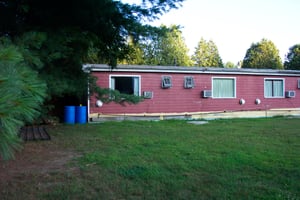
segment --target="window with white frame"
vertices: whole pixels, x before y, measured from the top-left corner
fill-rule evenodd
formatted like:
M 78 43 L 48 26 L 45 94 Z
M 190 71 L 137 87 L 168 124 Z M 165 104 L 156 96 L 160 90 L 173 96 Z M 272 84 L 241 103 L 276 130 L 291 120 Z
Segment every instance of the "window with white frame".
M 264 96 L 267 98 L 283 98 L 284 96 L 284 79 L 271 79 L 268 78 L 264 79 Z
M 231 78 L 225 77 L 226 78 L 220 77 L 214 77 L 213 79 L 212 77 L 212 82 L 213 98 L 235 98 L 236 96 L 236 80 L 235 78 Z
M 110 88 L 114 90 L 118 90 L 120 93 L 133 95 L 140 96 L 140 76 L 121 76 L 123 75 L 113 76 L 114 75 L 110 76 Z
M 195 86 L 194 82 L 194 78 L 191 76 L 185 76 L 184 79 L 184 88 L 194 88 L 194 84 Z

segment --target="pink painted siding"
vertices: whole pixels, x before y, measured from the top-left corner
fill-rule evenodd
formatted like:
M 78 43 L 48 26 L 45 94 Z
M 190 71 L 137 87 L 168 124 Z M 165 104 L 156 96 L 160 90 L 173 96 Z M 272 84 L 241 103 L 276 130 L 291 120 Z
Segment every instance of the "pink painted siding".
M 153 99 L 146 99 L 142 102 L 136 105 L 128 105 L 124 106 L 114 103 L 105 104 L 101 107 L 96 107 L 95 104 L 96 99 L 92 96 L 90 103 L 90 113 L 114 114 L 137 113 L 175 113 L 194 112 L 217 111 L 230 111 L 253 110 L 262 110 L 276 108 L 300 108 L 300 89 L 297 89 L 297 81 L 300 77 L 284 76 L 250 75 L 237 74 L 228 75 L 216 74 L 195 74 L 155 72 L 139 72 L 135 73 L 131 72 L 92 72 L 94 76 L 98 77 L 97 84 L 103 87 L 109 87 L 109 75 L 137 75 L 141 76 L 141 94 L 144 91 L 153 91 Z M 236 98 L 231 98 L 227 99 L 223 98 L 202 98 L 200 95 L 201 91 L 206 90 L 212 90 L 212 77 L 231 77 L 236 79 Z M 264 98 L 264 78 L 284 78 L 285 91 L 292 90 L 296 91 L 296 98 Z M 164 74 L 172 77 L 172 87 L 168 89 L 161 89 L 161 78 Z M 185 75 L 194 77 L 195 87 L 190 89 L 183 88 Z M 242 97 L 246 102 L 244 105 L 240 105 L 239 101 Z M 255 99 L 261 99 L 261 104 L 255 104 Z

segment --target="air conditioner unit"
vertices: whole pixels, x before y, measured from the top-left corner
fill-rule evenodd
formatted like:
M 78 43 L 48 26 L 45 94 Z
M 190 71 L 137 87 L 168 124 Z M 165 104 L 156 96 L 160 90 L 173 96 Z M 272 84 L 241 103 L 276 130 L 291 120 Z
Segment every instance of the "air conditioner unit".
M 202 97 L 204 98 L 208 98 L 212 97 L 212 91 L 210 90 L 203 90 L 202 93 Z
M 192 77 L 187 76 L 187 77 L 184 78 L 184 88 L 189 89 L 190 88 L 194 88 L 194 84 L 195 86 L 194 82 L 194 78 Z
M 295 97 L 296 94 L 295 91 L 286 91 L 285 95 L 287 98 L 291 98 Z
M 172 81 L 171 76 L 162 76 L 162 88 L 167 89 L 167 88 L 171 88 L 172 86 Z
M 143 97 L 146 99 L 152 99 L 153 97 L 153 92 L 151 91 L 144 91 L 143 93 Z

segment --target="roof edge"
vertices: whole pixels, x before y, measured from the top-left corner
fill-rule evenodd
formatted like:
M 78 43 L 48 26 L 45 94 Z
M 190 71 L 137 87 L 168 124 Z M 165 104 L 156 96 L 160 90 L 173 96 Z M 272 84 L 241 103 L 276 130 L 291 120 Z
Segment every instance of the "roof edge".
M 287 70 L 265 69 L 261 69 L 239 68 L 228 68 L 206 67 L 195 67 L 173 66 L 158 66 L 136 65 L 119 65 L 115 68 L 111 68 L 109 65 L 103 64 L 83 64 L 82 70 L 87 73 L 92 72 L 100 71 L 105 72 L 142 72 L 165 73 L 181 73 L 204 74 L 228 74 L 261 75 L 275 75 L 296 76 L 300 76 L 300 70 Z

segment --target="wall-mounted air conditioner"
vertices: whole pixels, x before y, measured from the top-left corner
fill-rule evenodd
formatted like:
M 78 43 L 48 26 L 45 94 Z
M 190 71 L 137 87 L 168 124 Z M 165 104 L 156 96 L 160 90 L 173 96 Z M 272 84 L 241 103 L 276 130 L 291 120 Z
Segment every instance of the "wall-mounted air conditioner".
M 296 95 L 295 91 L 287 91 L 286 90 L 285 95 L 287 98 L 292 98 L 296 96 Z
M 190 88 L 194 88 L 195 83 L 194 82 L 194 78 L 191 76 L 188 76 L 184 77 L 184 88 L 189 89 Z
M 144 91 L 143 93 L 143 97 L 146 99 L 152 99 L 153 97 L 153 92 L 151 91 Z
M 210 90 L 203 90 L 202 93 L 202 97 L 204 98 L 208 98 L 212 97 L 212 91 Z
M 162 88 L 164 88 L 165 89 L 173 87 L 172 86 L 172 81 L 171 76 L 162 76 L 162 86 L 161 84 Z

